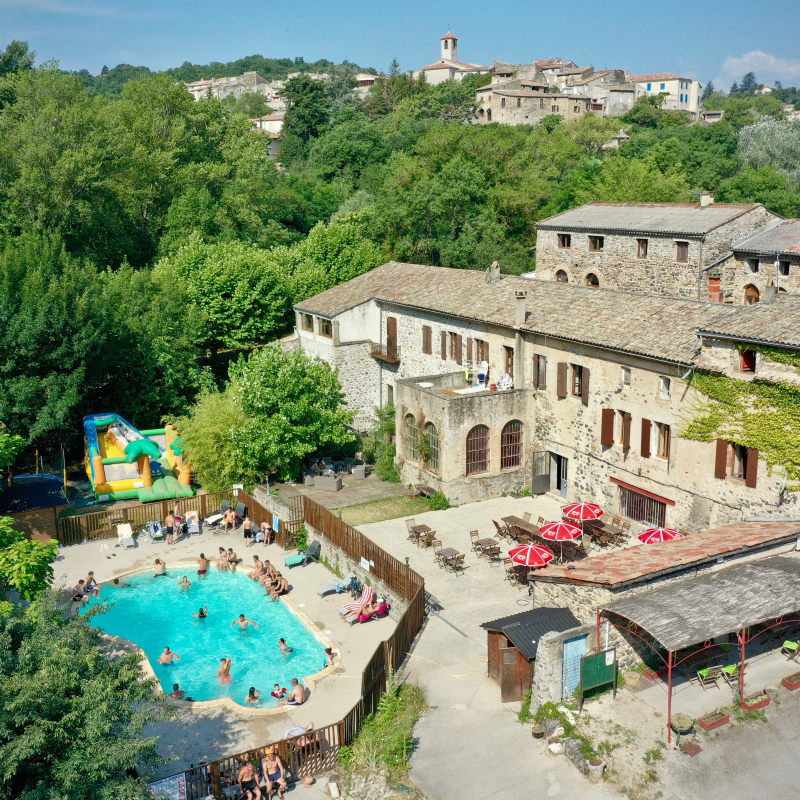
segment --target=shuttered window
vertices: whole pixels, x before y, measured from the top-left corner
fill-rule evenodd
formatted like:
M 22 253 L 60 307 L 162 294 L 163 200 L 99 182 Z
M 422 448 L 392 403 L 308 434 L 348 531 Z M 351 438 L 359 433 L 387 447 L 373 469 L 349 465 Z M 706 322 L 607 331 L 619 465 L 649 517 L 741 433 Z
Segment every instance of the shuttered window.
M 505 346 L 503 347 L 505 359 L 505 371 L 512 379 L 514 376 L 514 347 Z
M 590 372 L 589 368 L 584 367 L 582 371 L 581 396 L 582 404 L 588 407 L 589 395 L 589 388 Z
M 467 342 L 467 361 L 471 364 L 473 361 L 473 339 L 468 337 Z
M 601 417 L 601 445 L 606 446 L 612 446 L 614 443 L 614 434 L 615 412 L 613 409 L 603 409 Z
M 651 454 L 650 443 L 651 445 L 651 421 L 647 419 L 642 419 L 641 424 L 642 425 L 641 432 L 641 446 L 640 450 L 642 458 L 649 458 Z
M 567 384 L 568 364 L 565 362 L 559 362 L 557 369 L 557 396 L 560 398 L 567 398 Z
M 622 413 L 621 421 L 622 433 L 621 440 L 623 451 L 627 452 L 630 448 L 632 415 L 627 412 Z
M 540 355 L 533 355 L 533 387 L 537 389 L 546 389 L 547 361 L 546 356 Z
M 441 333 L 441 359 L 446 361 L 447 357 L 447 334 L 444 330 Z
M 671 429 L 669 425 L 665 423 L 656 423 L 658 437 L 657 442 L 657 456 L 668 460 L 670 455 L 671 437 Z
M 432 330 L 430 326 L 422 326 L 422 349 L 424 354 L 432 354 Z
M 455 341 L 455 351 L 454 355 L 456 363 L 460 365 L 462 364 L 463 356 L 463 337 L 457 333 L 454 337 Z

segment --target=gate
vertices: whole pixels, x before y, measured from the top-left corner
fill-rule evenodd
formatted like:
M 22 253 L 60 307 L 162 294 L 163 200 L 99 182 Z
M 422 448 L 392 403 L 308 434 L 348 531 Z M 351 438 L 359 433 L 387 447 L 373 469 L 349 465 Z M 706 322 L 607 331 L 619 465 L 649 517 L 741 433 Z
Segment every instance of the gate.
M 532 494 L 544 494 L 550 490 L 550 465 L 551 461 L 549 451 L 538 451 L 533 453 L 533 469 Z
M 563 644 L 562 667 L 562 699 L 566 700 L 572 697 L 573 692 L 580 682 L 580 672 L 581 658 L 586 654 L 586 635 L 567 640 Z

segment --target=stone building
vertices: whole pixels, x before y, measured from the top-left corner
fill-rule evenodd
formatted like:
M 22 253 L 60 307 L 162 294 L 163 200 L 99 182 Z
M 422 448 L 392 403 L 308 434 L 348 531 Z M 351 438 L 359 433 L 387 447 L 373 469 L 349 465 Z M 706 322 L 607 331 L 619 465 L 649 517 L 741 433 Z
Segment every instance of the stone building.
M 565 83 L 561 91 L 565 93 L 591 97 L 590 110 L 598 116 L 621 116 L 628 112 L 642 93 L 637 84 L 627 83 L 628 69 L 614 69 L 612 70 L 601 70 Z
M 660 73 L 631 76 L 627 77 L 628 82 L 637 84 L 644 95 L 653 96 L 665 95 L 663 110 L 684 111 L 697 120 L 700 113 L 700 91 L 702 87 L 698 81 L 668 73 Z
M 233 95 L 237 100 L 243 93 L 255 93 L 265 95 L 269 100 L 272 96 L 272 85 L 270 81 L 255 71 L 249 71 L 239 76 L 218 78 L 207 80 L 202 80 L 184 84 L 196 101 L 209 97 L 216 97 L 223 99 L 228 96 Z
M 482 74 L 490 72 L 491 67 L 458 61 L 458 39 L 449 30 L 440 40 L 440 59 L 420 69 L 413 72 L 413 78 L 417 79 L 424 72 L 428 83 L 434 85 L 450 80 L 461 81 L 466 74 Z
M 542 118 L 556 113 L 567 120 L 578 119 L 590 110 L 590 98 L 555 92 L 547 86 L 523 79 L 519 79 L 500 84 L 489 85 L 479 88 L 476 92 L 477 115 L 479 123 L 487 124 L 493 122 L 510 125 L 536 125 Z
M 564 212 L 537 223 L 537 277 L 542 280 L 712 301 L 720 300 L 739 305 L 751 301 L 753 280 L 745 279 L 746 257 L 739 260 L 732 257 L 735 243 L 748 240 L 782 219 L 759 204 L 715 204 L 711 195 L 703 194 L 700 203 L 619 203 L 595 202 Z M 761 277 L 764 284 L 771 265 Z
M 779 297 L 769 321 L 760 307 L 739 307 L 587 287 L 581 284 L 503 276 L 495 266 L 484 273 L 392 262 L 296 305 L 299 346 L 336 366 L 349 403 L 358 412 L 357 426 L 368 426 L 375 406 L 395 405 L 399 456 L 403 483 L 424 483 L 443 491 L 452 502 L 463 503 L 525 488 L 598 502 L 603 507 L 636 521 L 696 530 L 743 519 L 743 515 L 772 514 L 780 504 L 792 506 L 782 475 L 771 472 L 756 450 L 738 449 L 729 471 L 719 472 L 719 443 L 683 439 L 680 434 L 684 418 L 692 413 L 698 397 L 687 381 L 693 369 L 720 369 L 703 346 L 702 330 L 721 343 L 733 327 L 775 328 L 773 347 L 800 350 L 797 309 Z M 791 330 L 780 333 L 781 307 L 786 309 Z

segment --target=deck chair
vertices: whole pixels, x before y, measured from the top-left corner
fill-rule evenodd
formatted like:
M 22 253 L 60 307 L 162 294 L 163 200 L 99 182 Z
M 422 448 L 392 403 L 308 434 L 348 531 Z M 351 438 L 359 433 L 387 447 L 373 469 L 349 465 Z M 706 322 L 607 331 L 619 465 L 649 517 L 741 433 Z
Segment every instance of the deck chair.
M 362 614 L 357 617 L 354 617 L 348 620 L 349 624 L 352 625 L 356 623 L 360 624 L 368 621 L 374 618 L 376 619 L 387 616 L 390 606 L 387 602 L 382 602 L 379 606 L 377 611 L 366 614 Z
M 344 578 L 338 582 L 318 587 L 316 591 L 319 597 L 323 597 L 331 593 L 336 593 L 338 594 L 344 591 L 350 584 L 351 580 L 356 576 L 351 572 Z
M 415 533 L 410 529 L 416 525 L 414 517 L 410 519 L 406 519 L 405 521 L 407 528 L 408 535 L 407 540 L 411 540 L 415 538 Z
M 135 548 L 136 545 L 131 525 L 129 524 L 121 524 L 117 526 L 118 546 L 126 548 Z
M 288 557 L 284 559 L 285 566 L 290 568 L 296 566 L 304 566 L 308 563 L 319 559 L 321 551 L 321 546 L 319 541 L 314 541 L 308 548 L 300 551 L 297 555 Z
M 697 671 L 697 677 L 700 684 L 704 690 L 709 686 L 713 685 L 716 688 L 718 688 L 718 681 L 722 676 L 722 667 L 718 666 L 711 666 Z
M 165 538 L 162 531 L 161 523 L 158 521 L 148 521 L 146 524 L 146 530 L 152 543 L 159 542 L 164 542 Z
M 215 513 L 220 514 L 224 514 L 230 507 L 230 501 L 226 500 L 224 500 L 221 504 L 220 509 Z
M 800 656 L 800 644 L 790 640 L 788 640 L 783 642 L 781 653 L 787 656 L 788 659 L 796 662 Z
M 465 554 L 460 554 L 451 558 L 445 560 L 445 569 L 457 574 L 464 571 L 464 566 Z
M 353 603 L 347 604 L 339 609 L 340 616 L 346 616 L 348 613 L 357 609 L 364 604 L 372 601 L 374 594 L 374 587 L 365 586 L 358 601 Z
M 742 673 L 741 668 L 741 664 L 733 664 L 735 665 L 726 666 L 722 668 L 721 676 L 732 689 L 737 690 L 740 683 Z
M 440 559 L 438 554 L 442 547 L 442 540 L 434 539 L 431 543 L 431 547 L 433 548 L 434 554 L 434 558 L 435 562 L 439 562 Z
M 475 547 L 475 541 L 481 536 L 477 530 L 474 530 L 469 533 L 471 547 L 474 551 Z
M 523 521 L 528 522 L 530 521 L 531 517 L 532 516 L 530 512 L 525 512 L 523 515 Z
M 492 520 L 497 532 L 498 536 L 501 538 L 506 538 L 510 536 L 509 530 L 507 526 L 501 526 L 496 520 Z
M 501 550 L 499 546 L 491 547 L 484 551 L 487 559 L 490 563 L 499 563 L 501 555 Z
M 236 521 L 237 525 L 244 517 L 247 509 L 245 504 L 241 501 L 237 503 L 235 509 Z
M 418 546 L 425 548 L 429 547 L 435 539 L 436 533 L 435 531 L 431 531 L 420 536 L 417 542 Z
M 201 530 L 199 522 L 192 522 L 187 525 L 187 529 L 189 536 L 194 535 L 201 535 Z

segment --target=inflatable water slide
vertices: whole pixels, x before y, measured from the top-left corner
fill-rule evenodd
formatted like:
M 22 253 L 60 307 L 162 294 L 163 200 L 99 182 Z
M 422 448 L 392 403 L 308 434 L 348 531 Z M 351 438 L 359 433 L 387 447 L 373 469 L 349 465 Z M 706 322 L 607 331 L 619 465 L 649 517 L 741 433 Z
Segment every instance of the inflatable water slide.
M 85 448 L 85 467 L 98 502 L 104 502 L 135 498 L 143 502 L 193 496 L 195 491 L 191 488 L 191 467 L 184 462 L 181 441 L 176 430 L 170 425 L 157 429 L 140 431 L 116 413 L 84 416 Z

